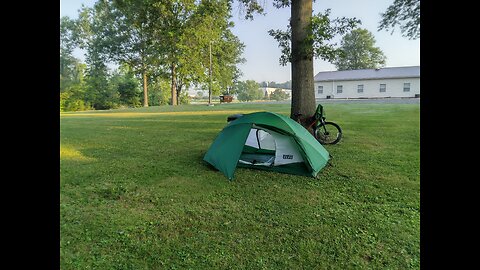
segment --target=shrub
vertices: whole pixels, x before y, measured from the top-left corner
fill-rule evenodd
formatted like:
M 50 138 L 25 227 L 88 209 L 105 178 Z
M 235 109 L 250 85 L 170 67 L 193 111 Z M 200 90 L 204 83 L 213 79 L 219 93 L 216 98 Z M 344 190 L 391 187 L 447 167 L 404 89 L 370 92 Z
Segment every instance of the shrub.
M 75 100 L 68 100 L 65 105 L 65 111 L 82 111 L 90 109 L 85 103 L 83 100 L 77 99 L 73 99 Z
M 187 92 L 183 92 L 185 93 L 180 94 L 179 99 L 179 104 L 190 104 L 190 97 L 189 97 Z

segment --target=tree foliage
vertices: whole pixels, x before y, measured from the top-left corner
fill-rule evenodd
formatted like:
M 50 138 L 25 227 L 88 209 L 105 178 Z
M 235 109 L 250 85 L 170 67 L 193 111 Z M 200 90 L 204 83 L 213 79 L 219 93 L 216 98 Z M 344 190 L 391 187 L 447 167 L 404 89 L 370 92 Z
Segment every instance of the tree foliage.
M 86 50 L 86 66 L 84 80 L 84 92 L 83 100 L 97 109 L 106 109 L 124 105 L 137 106 L 139 98 L 147 107 L 150 96 L 155 99 L 154 104 L 163 104 L 167 96 L 170 104 L 189 103 L 188 95 L 181 91 L 195 85 L 208 86 L 211 77 L 214 94 L 230 89 L 242 73 L 236 65 L 245 61 L 241 56 L 245 47 L 231 31 L 233 24 L 230 20 L 231 0 L 175 0 L 169 1 L 147 0 L 103 0 L 97 2 L 92 8 L 82 7 L 79 12 L 79 20 L 72 20 L 66 17 L 61 19 L 61 91 L 72 81 L 76 60 L 70 55 L 74 48 L 78 47 Z M 111 72 L 108 67 L 109 62 L 128 68 L 128 73 L 124 70 Z M 65 103 L 72 95 L 62 94 L 62 108 L 66 108 Z M 139 97 L 138 86 L 144 85 L 144 95 Z M 153 88 L 154 94 L 148 94 L 147 85 Z M 170 85 L 170 93 L 165 92 L 166 83 Z M 210 46 L 212 50 L 212 63 L 210 68 Z M 134 78 L 140 81 L 134 83 Z
M 150 81 L 149 96 L 149 101 L 152 106 L 157 106 L 166 105 L 170 104 L 171 101 L 170 82 L 168 79 L 163 76 L 158 75 L 160 76 L 153 77 L 152 76 Z
M 281 89 L 275 89 L 270 95 L 270 99 L 278 101 L 280 101 L 288 99 L 290 97 L 289 94 L 288 94 Z
M 399 26 L 403 37 L 407 37 L 410 39 L 418 39 L 420 36 L 420 0 L 395 0 L 387 9 L 384 13 L 381 14 L 382 20 L 379 22 L 378 31 L 392 29 L 391 34 L 393 34 L 396 26 Z
M 104 18 L 106 16 L 104 10 L 82 6 L 80 11 L 78 20 L 76 22 L 76 28 L 79 47 L 86 50 L 86 55 L 85 60 L 87 65 L 85 83 L 86 81 L 86 87 L 85 100 L 95 109 L 109 109 L 118 107 L 118 95 L 109 84 L 108 56 L 105 52 L 105 41 L 103 38 L 102 30 L 107 22 Z
M 60 19 L 60 90 L 60 111 L 70 111 L 85 110 L 90 108 L 89 103 L 85 100 L 86 86 L 85 77 L 86 65 L 72 55 L 73 51 L 77 47 L 78 39 L 76 26 L 75 21 L 65 16 Z
M 237 99 L 241 101 L 250 101 L 262 99 L 264 95 L 262 90 L 259 89 L 259 87 L 258 83 L 253 80 L 248 80 L 244 81 L 238 81 L 235 85 L 234 87 L 234 91 L 237 95 Z
M 386 61 L 386 57 L 379 47 L 375 47 L 375 40 L 373 34 L 366 29 L 357 28 L 345 35 L 341 41 L 340 52 L 337 58 L 334 62 L 334 64 L 338 70 L 344 70 L 367 69 L 377 68 L 385 66 Z
M 141 106 L 141 101 L 140 96 L 138 79 L 135 78 L 135 74 L 130 66 L 124 64 L 114 71 L 112 77 L 111 75 L 110 83 L 118 93 L 119 97 L 119 103 L 123 105 L 128 105 L 133 107 L 137 107 Z
M 132 92 L 131 75 L 121 74 L 129 78 L 123 82 L 108 70 L 107 63 L 111 61 L 130 66 L 137 76 L 142 73 L 140 80 L 144 87 L 143 105 L 148 105 L 147 83 L 165 85 L 167 79 L 170 86 L 170 103 L 176 105 L 181 98 L 182 90 L 194 85 L 211 86 L 214 93 L 234 91 L 235 83 L 241 74 L 236 65 L 244 61 L 241 56 L 244 46 L 230 30 L 233 26 L 230 17 L 233 0 L 173 0 L 169 1 L 147 0 L 103 0 L 97 2 L 93 8 L 82 8 L 76 22 L 64 20 L 66 38 L 62 41 L 65 45 L 63 51 L 68 52 L 76 44 L 87 51 L 83 101 L 97 109 L 113 108 L 129 100 L 134 104 L 136 99 L 129 96 Z M 329 19 L 329 10 L 311 17 L 311 0 L 302 0 L 300 4 L 286 0 L 273 0 L 276 7 L 292 7 L 292 14 L 296 14 L 297 20 L 292 20 L 287 31 L 271 30 L 270 34 L 279 42 L 282 49 L 281 63 L 292 61 L 292 71 L 302 71 L 292 77 L 292 90 L 294 97 L 305 96 L 305 100 L 293 99 L 292 104 L 293 111 L 307 114 L 314 109 L 314 101 L 310 97 L 313 92 L 313 83 L 304 79 L 313 77 L 313 57 L 330 61 L 335 58 L 338 52 L 336 45 L 330 41 L 337 35 L 342 35 L 355 26 L 360 20 L 343 18 Z M 264 14 L 262 2 L 255 0 L 237 0 L 244 7 L 246 18 L 253 19 L 253 13 Z M 68 67 L 74 60 L 63 57 L 63 66 Z M 166 97 L 165 92 L 156 91 L 163 94 L 154 97 L 161 103 L 159 97 Z M 294 35 L 298 37 L 291 47 L 292 39 Z M 306 108 L 304 112 L 297 109 Z M 212 58 L 210 62 L 210 47 Z
M 331 9 L 327 9 L 324 13 L 318 13 L 312 17 L 309 33 L 310 33 L 304 41 L 300 49 L 306 57 L 317 58 L 331 62 L 338 56 L 341 50 L 338 48 L 337 43 L 332 41 L 338 35 L 342 36 L 362 22 L 355 18 L 349 18 L 343 17 L 334 19 L 330 18 Z M 288 25 L 286 31 L 272 29 L 268 31 L 269 35 L 279 42 L 282 54 L 279 60 L 280 64 L 284 66 L 292 60 L 291 41 L 292 34 L 290 25 Z
M 200 85 L 207 89 L 211 85 L 213 94 L 219 94 L 222 90 L 232 87 L 234 82 L 241 74 L 236 65 L 245 61 L 241 56 L 245 47 L 240 41 L 230 30 L 233 26 L 233 22 L 229 21 L 230 17 L 230 2 L 226 0 L 204 0 L 193 6 L 191 10 L 179 10 L 179 15 L 172 14 L 171 18 L 175 23 L 162 31 L 161 26 L 156 27 L 158 36 L 157 41 L 169 47 L 166 54 L 171 64 L 172 94 L 180 95 L 182 89 L 194 85 Z M 211 53 L 211 70 L 210 67 L 210 51 Z
M 75 84 L 79 84 L 83 74 L 84 66 L 80 63 L 79 59 L 75 58 L 72 54 L 77 45 L 77 33 L 76 28 L 75 21 L 66 16 L 65 16 L 60 19 L 60 88 L 60 92 L 64 92 L 68 87 Z
M 73 20 L 67 17 L 61 18 L 60 25 L 60 32 L 61 36 L 60 43 L 60 107 L 61 111 L 76 111 L 92 109 L 106 109 L 115 108 L 119 106 L 137 106 L 139 98 L 136 94 L 138 91 L 136 80 L 128 67 L 120 67 L 121 69 L 111 74 L 107 67 L 103 50 L 102 40 L 99 38 L 98 29 L 99 21 L 94 21 L 92 9 L 83 8 L 80 13 L 79 20 Z M 86 63 L 83 63 L 72 55 L 74 49 L 79 46 L 87 50 Z
M 231 87 L 233 80 L 238 77 L 239 71 L 235 66 L 244 60 L 240 57 L 244 46 L 229 30 L 234 25 L 229 21 L 230 15 L 230 2 L 225 0 L 204 0 L 200 1 L 188 0 L 159 1 L 147 0 L 116 0 L 113 5 L 125 19 L 125 23 L 122 23 L 123 29 L 136 28 L 137 37 L 132 44 L 132 33 L 126 31 L 123 39 L 114 38 L 113 43 L 119 44 L 111 52 L 118 57 L 124 55 L 136 55 L 137 59 L 147 60 L 150 58 L 154 61 L 147 61 L 147 64 L 152 64 L 157 67 L 157 75 L 168 77 L 171 83 L 171 90 L 172 104 L 176 105 L 182 90 L 196 84 L 205 84 L 209 82 L 209 46 L 213 46 L 213 75 L 214 81 L 217 85 L 216 89 Z M 133 52 L 128 54 L 117 48 L 128 48 Z M 143 54 L 137 54 L 142 51 L 146 52 Z
M 60 76 L 70 76 L 69 72 L 74 68 L 71 67 L 75 66 L 79 59 L 75 59 L 72 55 L 73 51 L 76 47 L 77 42 L 76 29 L 75 21 L 66 16 L 60 18 Z

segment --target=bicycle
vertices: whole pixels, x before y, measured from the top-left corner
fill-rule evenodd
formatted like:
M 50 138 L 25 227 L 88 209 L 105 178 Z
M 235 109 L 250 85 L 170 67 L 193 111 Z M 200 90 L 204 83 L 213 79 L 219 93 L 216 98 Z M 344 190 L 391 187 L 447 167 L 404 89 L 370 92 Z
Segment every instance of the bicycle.
M 305 118 L 302 123 L 301 118 L 302 114 L 295 114 L 298 122 L 308 130 L 312 129 L 312 134 L 322 145 L 329 144 L 337 144 L 341 140 L 342 136 L 342 131 L 339 125 L 333 122 L 327 121 L 325 115 L 322 104 L 318 104 L 317 108 L 315 112 L 312 116 Z

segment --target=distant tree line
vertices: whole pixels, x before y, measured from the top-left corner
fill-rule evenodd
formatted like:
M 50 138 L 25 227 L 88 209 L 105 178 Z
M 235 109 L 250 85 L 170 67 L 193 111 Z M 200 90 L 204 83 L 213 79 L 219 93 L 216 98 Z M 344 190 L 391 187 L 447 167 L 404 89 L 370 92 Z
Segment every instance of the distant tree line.
M 283 83 L 277 83 L 274 81 L 266 82 L 268 81 L 263 81 L 260 83 L 260 87 L 280 88 L 285 89 L 291 89 L 291 80 L 290 80 Z
M 265 82 L 259 83 L 253 80 L 247 80 L 243 81 L 237 80 L 233 86 L 233 87 L 221 93 L 223 95 L 232 95 L 236 97 L 240 101 L 247 101 L 245 102 L 260 100 L 274 100 L 279 101 L 289 99 L 290 95 L 281 90 L 286 88 L 279 87 L 272 92 L 269 96 L 265 95 L 265 91 L 262 89 Z M 196 91 L 194 96 L 192 96 L 193 99 L 197 100 L 208 99 L 208 93 L 204 90 L 202 91 Z
M 257 83 L 253 80 L 247 80 L 245 81 L 238 81 L 231 90 L 230 94 L 236 95 L 238 100 L 241 101 L 267 100 L 274 100 L 278 101 L 285 100 L 291 98 L 289 94 L 285 93 L 282 89 L 286 89 L 284 86 L 288 83 L 280 84 L 271 84 L 277 87 L 273 87 L 269 82 L 269 87 L 276 88 L 268 97 L 265 93 L 261 88 L 265 87 L 266 82 Z

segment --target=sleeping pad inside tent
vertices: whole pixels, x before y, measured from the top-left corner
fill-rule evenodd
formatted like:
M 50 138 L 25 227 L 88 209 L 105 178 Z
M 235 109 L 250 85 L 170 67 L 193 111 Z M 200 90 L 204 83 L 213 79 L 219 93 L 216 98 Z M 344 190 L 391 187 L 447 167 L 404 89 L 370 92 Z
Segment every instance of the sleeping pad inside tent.
M 243 167 L 274 171 L 285 173 L 303 175 L 315 177 L 318 173 L 327 163 L 329 159 L 329 155 L 325 148 L 304 128 L 300 124 L 285 116 L 270 112 L 255 112 L 257 113 L 246 114 L 228 124 L 215 139 L 205 155 L 204 160 L 226 175 L 229 179 L 233 178 L 236 167 Z

